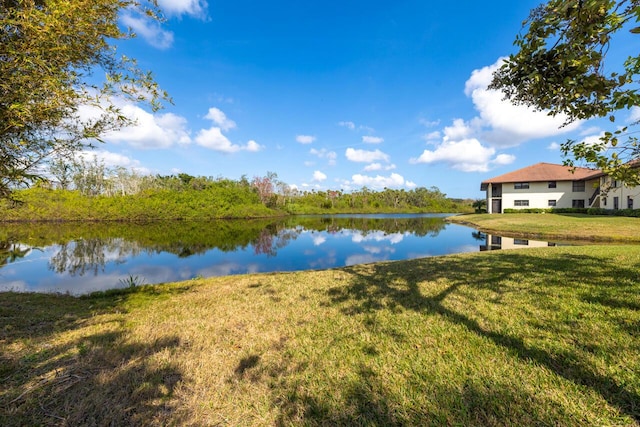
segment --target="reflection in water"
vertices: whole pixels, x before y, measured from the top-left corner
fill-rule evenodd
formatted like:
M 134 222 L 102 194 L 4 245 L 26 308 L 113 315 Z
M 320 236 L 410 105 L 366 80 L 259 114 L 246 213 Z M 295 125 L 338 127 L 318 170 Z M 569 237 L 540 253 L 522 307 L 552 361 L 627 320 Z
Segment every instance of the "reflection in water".
M 123 264 L 126 257 L 137 256 L 141 251 L 140 245 L 136 242 L 127 241 L 121 238 L 97 238 L 82 238 L 75 241 L 63 243 L 59 246 L 59 251 L 52 257 L 49 263 L 49 268 L 57 273 L 67 273 L 73 276 L 78 275 L 82 276 L 86 273 L 92 273 L 96 275 L 103 270 L 106 262 L 111 261 Z
M 526 239 L 522 238 L 506 237 L 482 233 L 482 238 L 478 240 L 483 240 L 485 243 L 479 247 L 481 251 L 516 249 L 526 247 L 539 247 L 556 246 L 556 243 Z
M 5 224 L 0 227 L 0 289 L 70 292 L 76 294 L 119 286 L 118 282 L 132 276 L 142 276 L 148 284 L 216 275 L 266 271 L 286 271 L 316 268 L 325 268 L 392 259 L 404 259 L 454 252 L 449 247 L 469 249 L 468 230 L 465 237 L 456 231 L 468 228 L 446 224 L 440 216 L 416 215 L 340 215 L 336 216 L 306 216 L 256 220 L 226 220 L 207 222 L 184 222 L 133 224 L 116 223 L 68 224 Z M 447 244 L 430 242 L 449 226 L 448 239 L 454 241 Z
M 0 267 L 13 262 L 24 257 L 31 252 L 32 248 L 21 244 L 17 244 L 9 241 L 0 242 Z

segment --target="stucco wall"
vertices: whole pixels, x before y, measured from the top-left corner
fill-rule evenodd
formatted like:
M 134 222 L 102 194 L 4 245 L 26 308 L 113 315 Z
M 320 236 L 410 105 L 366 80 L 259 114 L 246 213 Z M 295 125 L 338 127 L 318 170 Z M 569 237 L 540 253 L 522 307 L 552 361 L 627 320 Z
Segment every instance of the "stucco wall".
M 502 209 L 523 209 L 540 208 L 545 209 L 554 207 L 557 208 L 569 208 L 573 207 L 573 200 L 584 200 L 584 206 L 589 208 L 589 199 L 595 193 L 598 180 L 594 180 L 585 182 L 585 191 L 579 192 L 573 192 L 573 181 L 556 181 L 556 188 L 549 188 L 549 182 L 529 182 L 529 189 L 514 189 L 514 183 L 506 183 L 502 184 Z M 528 200 L 528 206 L 515 206 L 515 200 Z M 492 198 L 490 185 L 487 191 L 487 198 L 488 206 L 490 206 Z M 556 200 L 555 206 L 549 206 L 549 200 Z M 640 196 L 637 203 L 640 205 Z
M 604 190 L 600 197 L 600 207 L 609 210 L 615 209 L 614 198 L 618 197 L 618 209 L 628 209 L 628 198 L 630 197 L 633 201 L 633 209 L 640 209 L 640 186 L 630 187 L 620 184 L 616 187 L 612 187 L 612 182 L 608 177 L 602 178 L 602 189 Z

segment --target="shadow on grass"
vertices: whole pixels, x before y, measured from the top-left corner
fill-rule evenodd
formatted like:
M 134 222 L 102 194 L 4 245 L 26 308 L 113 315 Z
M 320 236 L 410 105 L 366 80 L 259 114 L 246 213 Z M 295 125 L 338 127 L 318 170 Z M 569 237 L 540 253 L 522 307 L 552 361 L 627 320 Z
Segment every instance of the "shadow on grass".
M 637 392 L 637 383 L 626 387 L 613 378 L 601 373 L 576 351 L 566 348 L 555 351 L 530 345 L 520 336 L 490 329 L 471 317 L 471 311 L 453 309 L 443 302 L 451 294 L 463 294 L 467 289 L 492 291 L 497 297 L 495 302 L 500 303 L 501 295 L 510 292 L 530 293 L 534 303 L 547 304 L 551 301 L 542 294 L 571 294 L 576 299 L 602 305 L 609 309 L 620 307 L 637 310 L 637 303 L 626 301 L 619 296 L 637 294 L 640 265 L 628 265 L 611 259 L 569 253 L 562 257 L 546 258 L 528 255 L 527 251 L 503 252 L 498 256 L 443 258 L 420 259 L 404 264 L 400 270 L 395 263 L 378 264 L 345 268 L 352 277 L 347 286 L 332 289 L 329 294 L 332 302 L 342 304 L 345 314 L 369 313 L 378 310 L 399 308 L 437 315 L 454 324 L 463 326 L 471 332 L 489 340 L 525 361 L 535 363 L 576 384 L 594 391 L 622 413 L 640 423 L 640 396 Z M 426 280 L 433 282 L 442 281 L 448 285 L 432 295 L 425 295 L 419 283 Z M 619 295 L 618 297 L 583 296 L 596 291 Z M 541 324 L 540 329 L 552 329 L 557 325 Z M 552 301 L 547 310 L 554 310 Z
M 158 363 L 154 356 L 180 346 L 180 339 L 175 337 L 149 342 L 133 342 L 127 331 L 123 314 L 126 310 L 124 303 L 131 294 L 144 294 L 145 298 L 152 298 L 155 291 L 149 289 L 126 291 L 116 294 L 77 298 L 65 296 L 5 293 L 0 302 L 0 366 L 0 426 L 23 425 L 162 425 L 173 416 L 175 409 L 172 402 L 173 391 L 182 378 L 182 373 L 170 362 Z

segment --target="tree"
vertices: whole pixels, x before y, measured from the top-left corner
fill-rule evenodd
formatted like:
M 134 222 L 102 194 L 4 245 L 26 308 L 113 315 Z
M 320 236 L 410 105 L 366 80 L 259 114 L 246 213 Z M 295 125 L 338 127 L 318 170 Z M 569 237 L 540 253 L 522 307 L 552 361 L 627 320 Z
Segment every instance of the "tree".
M 42 164 L 53 155 L 69 157 L 83 147 L 90 146 L 106 132 L 132 124 L 132 120 L 124 116 L 116 105 L 116 100 L 147 104 L 155 111 L 168 96 L 158 88 L 150 73 L 140 70 L 134 60 L 117 54 L 114 42 L 136 36 L 131 30 L 123 30 L 117 25 L 120 12 L 144 14 L 149 19 L 159 19 L 159 13 L 154 0 L 146 6 L 136 0 L 0 0 L 0 122 L 0 198 L 11 196 L 12 188 L 31 184 L 44 178 Z M 107 79 L 100 81 L 99 72 L 103 72 Z
M 277 174 L 273 172 L 267 172 L 267 175 L 263 177 L 256 176 L 252 179 L 251 185 L 257 193 L 261 202 L 266 206 L 268 206 L 272 197 L 274 193 L 274 184 L 277 180 Z
M 532 106 L 539 110 L 546 110 L 551 115 L 566 114 L 566 124 L 579 120 L 608 116 L 612 123 L 616 122 L 616 112 L 640 105 L 639 81 L 640 69 L 640 57 L 637 51 L 627 52 L 631 55 L 621 64 L 605 64 L 605 60 L 615 36 L 627 31 L 640 35 L 640 27 L 636 26 L 640 16 L 640 0 L 551 0 L 532 11 L 529 17 L 523 24 L 523 34 L 518 36 L 513 44 L 520 50 L 511 55 L 495 73 L 490 88 L 502 90 L 506 98 L 517 104 Z M 562 145 L 566 165 L 573 167 L 576 161 L 594 165 L 617 180 L 625 181 L 629 185 L 640 185 L 640 176 L 637 168 L 632 167 L 640 155 L 638 140 L 625 126 L 605 132 L 597 144 L 569 140 Z M 633 43 L 619 46 L 633 50 Z
M 486 199 L 477 199 L 471 204 L 474 209 L 475 213 L 486 213 Z

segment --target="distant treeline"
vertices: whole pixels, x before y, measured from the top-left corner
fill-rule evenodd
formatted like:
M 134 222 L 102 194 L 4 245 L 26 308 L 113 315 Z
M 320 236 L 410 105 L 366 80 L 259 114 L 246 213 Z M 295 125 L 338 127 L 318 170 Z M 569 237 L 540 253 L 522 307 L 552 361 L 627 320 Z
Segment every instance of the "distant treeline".
M 176 219 L 185 220 L 195 219 L 202 220 L 225 218 L 252 218 L 299 214 L 336 213 L 426 212 L 470 212 L 472 200 L 456 200 L 448 198 L 436 187 L 407 190 L 385 189 L 381 191 L 374 191 L 367 188 L 349 192 L 328 190 L 324 191 L 300 191 L 278 180 L 276 174 L 272 173 L 250 180 L 243 176 L 240 180 L 208 177 L 195 177 L 184 173 L 166 176 L 139 175 L 123 168 L 105 171 L 104 166 L 95 163 L 77 167 L 73 172 L 35 187 L 15 191 L 12 200 L 0 201 L 0 221 L 46 221 L 50 220 L 67 221 L 140 221 Z

